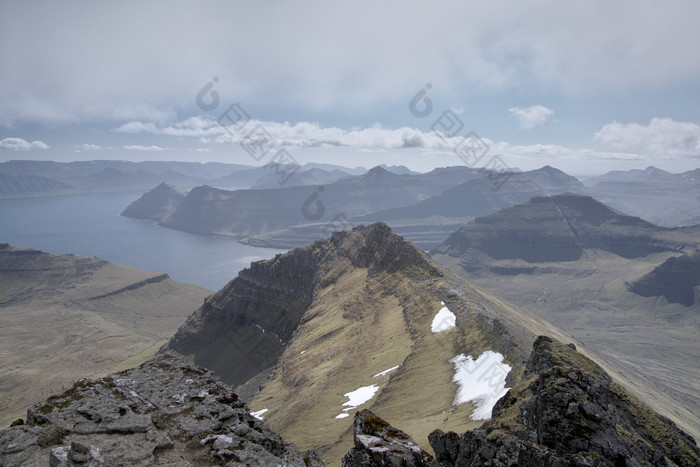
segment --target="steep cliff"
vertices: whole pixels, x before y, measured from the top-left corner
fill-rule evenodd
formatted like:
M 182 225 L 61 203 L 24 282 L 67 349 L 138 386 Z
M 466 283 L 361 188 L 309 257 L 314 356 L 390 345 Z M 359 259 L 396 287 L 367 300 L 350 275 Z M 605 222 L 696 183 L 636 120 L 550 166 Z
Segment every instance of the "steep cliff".
M 669 303 L 677 303 L 690 307 L 699 302 L 699 298 L 695 288 L 700 285 L 700 254 L 695 254 L 669 258 L 650 272 L 629 285 L 630 291 L 644 297 L 664 296 Z
M 663 251 L 680 252 L 687 248 L 694 248 L 700 243 L 698 239 L 699 227 L 678 228 L 667 228 L 656 226 L 637 217 L 625 215 L 587 196 L 568 193 L 549 197 L 536 197 L 525 203 L 477 218 L 457 231 L 441 245 L 432 250 L 430 254 L 471 257 L 481 251 L 494 259 L 519 258 L 529 262 L 556 262 L 579 260 L 586 249 L 598 249 L 610 252 L 625 258 L 636 258 Z
M 159 222 L 166 218 L 171 213 L 175 212 L 185 198 L 186 191 L 174 186 L 162 183 L 157 187 L 141 196 L 140 198 L 129 205 L 121 214 L 122 216 L 140 219 L 145 219 L 154 220 Z

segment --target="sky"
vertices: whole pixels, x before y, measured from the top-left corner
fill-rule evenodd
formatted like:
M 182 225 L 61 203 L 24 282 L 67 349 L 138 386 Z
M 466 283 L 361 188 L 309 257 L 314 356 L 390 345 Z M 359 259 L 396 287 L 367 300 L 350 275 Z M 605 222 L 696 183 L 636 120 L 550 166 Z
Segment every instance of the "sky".
M 0 161 L 22 159 L 69 161 L 98 159 L 215 161 L 260 165 L 281 157 L 302 163 L 311 161 L 370 167 L 383 163 L 425 171 L 441 165 L 495 165 L 526 170 L 549 164 L 578 176 L 655 166 L 675 173 L 700 167 L 700 63 L 698 59 L 700 3 L 695 0 L 544 1 L 505 0 L 496 2 L 450 1 L 197 1 L 46 1 L 0 2 Z

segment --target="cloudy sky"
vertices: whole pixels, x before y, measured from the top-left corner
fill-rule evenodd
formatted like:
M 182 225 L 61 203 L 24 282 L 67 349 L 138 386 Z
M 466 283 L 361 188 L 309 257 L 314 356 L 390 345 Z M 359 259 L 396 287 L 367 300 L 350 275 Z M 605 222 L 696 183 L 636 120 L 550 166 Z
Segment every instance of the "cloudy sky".
M 0 2 L 0 161 L 18 159 L 88 160 L 97 159 L 223 161 L 261 165 L 269 156 L 254 159 L 242 146 L 254 134 L 303 163 L 311 160 L 349 165 L 403 164 L 417 170 L 466 163 L 453 152 L 463 143 L 476 141 L 490 155 L 499 155 L 507 166 L 529 169 L 549 164 L 580 175 L 652 165 L 676 172 L 700 167 L 700 62 L 698 58 L 700 2 L 635 0 L 574 2 L 506 0 L 497 2 L 450 1 L 422 2 L 404 0 L 339 2 L 317 1 L 151 1 L 147 2 L 65 1 Z

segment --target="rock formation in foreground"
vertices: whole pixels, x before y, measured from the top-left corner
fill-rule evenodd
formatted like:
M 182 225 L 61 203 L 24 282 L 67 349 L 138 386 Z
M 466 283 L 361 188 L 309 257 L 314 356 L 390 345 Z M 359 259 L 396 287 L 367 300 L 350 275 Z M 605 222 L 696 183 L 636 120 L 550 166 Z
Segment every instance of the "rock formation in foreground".
M 343 459 L 343 467 L 368 466 L 478 466 L 482 465 L 531 467 L 564 466 L 631 466 L 643 465 L 666 466 L 694 466 L 700 464 L 700 451 L 692 438 L 677 428 L 673 422 L 657 414 L 612 380 L 604 370 L 571 347 L 541 335 L 535 342 L 529 361 L 518 382 L 494 407 L 491 420 L 475 430 L 461 434 L 436 430 L 429 437 L 435 456 L 434 460 L 403 433 L 369 411 L 356 413 L 354 425 L 355 446 Z
M 193 466 L 198 465 L 323 466 L 313 452 L 301 453 L 294 445 L 286 443 L 261 421 L 250 414 L 246 406 L 231 389 L 214 378 L 210 372 L 166 354 L 156 357 L 137 368 L 95 380 L 81 379 L 70 389 L 30 408 L 27 413 L 27 423 L 7 428 L 0 436 L 0 466 L 30 465 L 73 466 L 144 466 L 148 465 Z

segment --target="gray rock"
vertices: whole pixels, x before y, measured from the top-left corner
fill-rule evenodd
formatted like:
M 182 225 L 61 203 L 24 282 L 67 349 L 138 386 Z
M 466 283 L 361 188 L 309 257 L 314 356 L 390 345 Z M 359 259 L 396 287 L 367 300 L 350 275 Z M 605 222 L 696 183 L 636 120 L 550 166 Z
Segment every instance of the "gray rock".
M 356 413 L 353 426 L 354 434 L 354 447 L 344 457 L 342 461 L 343 467 L 369 466 L 428 467 L 433 465 L 433 458 L 425 451 L 406 433 L 393 427 L 370 411 L 363 410 Z
M 184 362 L 171 354 L 163 354 L 129 371 L 95 380 L 80 379 L 68 390 L 28 409 L 27 424 L 12 427 L 0 432 L 0 466 L 21 465 L 81 466 L 212 465 L 250 465 L 323 466 L 323 462 L 313 453 L 302 453 L 292 444 L 287 443 L 261 421 L 251 416 L 246 406 L 229 387 L 217 380 L 211 372 Z

